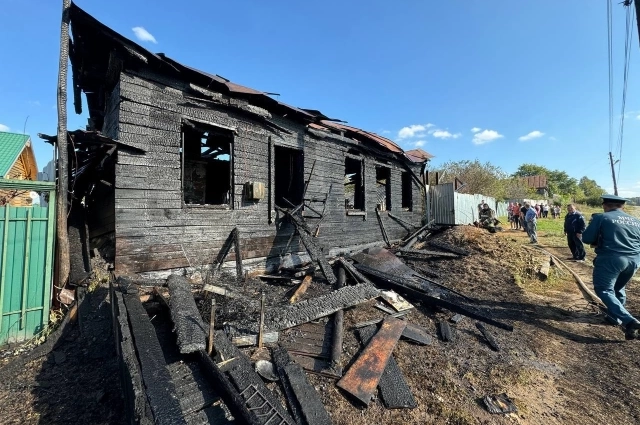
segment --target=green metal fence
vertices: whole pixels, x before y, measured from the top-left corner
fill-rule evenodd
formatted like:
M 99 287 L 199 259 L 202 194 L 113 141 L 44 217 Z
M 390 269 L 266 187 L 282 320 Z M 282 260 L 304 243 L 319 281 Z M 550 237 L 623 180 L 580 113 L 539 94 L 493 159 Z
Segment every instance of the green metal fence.
M 15 191 L 25 191 L 48 192 L 50 201 L 47 206 L 12 207 L 8 205 L 0 206 L 0 345 L 27 340 L 42 330 L 48 324 L 51 298 L 55 233 L 55 183 L 0 179 L 0 192 Z

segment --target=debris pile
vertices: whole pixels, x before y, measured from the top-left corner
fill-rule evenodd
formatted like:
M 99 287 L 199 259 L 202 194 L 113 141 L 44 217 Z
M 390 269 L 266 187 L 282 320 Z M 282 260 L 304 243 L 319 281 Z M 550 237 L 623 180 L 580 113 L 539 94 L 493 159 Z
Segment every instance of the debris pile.
M 225 403 L 233 403 L 229 410 L 250 419 L 249 423 L 329 424 L 331 417 L 311 380 L 328 378 L 350 404 L 365 408 L 378 398 L 386 409 L 413 409 L 419 405 L 405 377 L 406 372 L 393 356 L 398 344 L 431 345 L 436 337 L 444 342 L 456 344 L 455 327 L 465 316 L 476 321 L 477 338 L 494 351 L 500 350 L 496 332 L 486 325 L 508 331 L 514 330 L 510 324 L 494 318 L 482 302 L 448 287 L 440 281 L 436 265 L 475 254 L 458 241 L 451 239 L 449 228 L 429 224 L 411 233 L 402 241 L 383 248 L 370 248 L 347 257 L 327 258 L 294 206 L 291 210 L 279 209 L 295 226 L 314 263 L 283 267 L 271 274 L 230 276 L 217 272 L 207 278 L 190 300 L 198 302 L 199 318 L 191 318 L 195 309 L 185 297 L 186 278 L 171 276 L 168 280 L 169 291 L 162 297 L 167 298 L 181 353 L 197 352 L 221 386 L 229 393 L 221 396 Z M 450 321 L 440 320 L 433 331 L 407 319 L 408 314 L 444 310 L 451 311 Z M 345 327 L 344 312 L 352 310 L 371 318 Z M 205 324 L 208 320 L 215 329 L 208 353 L 204 348 Z M 343 342 L 347 333 L 356 336 L 360 347 L 346 347 Z

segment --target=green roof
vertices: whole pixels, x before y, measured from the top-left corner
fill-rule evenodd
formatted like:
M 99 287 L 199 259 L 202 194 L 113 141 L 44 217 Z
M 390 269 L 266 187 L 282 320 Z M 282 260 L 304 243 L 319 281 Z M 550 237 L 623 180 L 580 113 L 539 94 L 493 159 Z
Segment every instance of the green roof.
M 2 178 L 8 173 L 25 146 L 25 145 L 30 138 L 28 135 L 4 132 L 0 132 L 0 178 Z

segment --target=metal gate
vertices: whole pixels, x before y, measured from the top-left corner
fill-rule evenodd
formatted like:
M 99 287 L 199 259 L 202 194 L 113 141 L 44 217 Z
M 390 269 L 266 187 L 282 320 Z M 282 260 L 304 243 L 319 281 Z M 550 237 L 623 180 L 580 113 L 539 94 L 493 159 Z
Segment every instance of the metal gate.
M 0 207 L 0 345 L 27 340 L 41 331 L 48 324 L 51 301 L 55 231 L 55 183 L 0 179 L 0 195 L 11 195 L 32 191 L 49 194 L 48 206 L 11 206 L 7 204 Z

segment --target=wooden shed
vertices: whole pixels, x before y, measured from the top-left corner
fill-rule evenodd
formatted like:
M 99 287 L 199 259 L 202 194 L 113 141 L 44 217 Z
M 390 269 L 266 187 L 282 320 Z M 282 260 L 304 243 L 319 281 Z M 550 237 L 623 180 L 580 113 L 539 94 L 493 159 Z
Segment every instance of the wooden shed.
M 380 215 L 390 239 L 398 239 L 407 234 L 407 227 L 421 226 L 425 212 L 424 167 L 431 155 L 419 150 L 407 154 L 391 140 L 332 119 L 318 111 L 290 106 L 259 90 L 252 89 L 178 63 L 163 54 L 153 54 L 105 26 L 73 4 L 71 11 L 71 56 L 76 112 L 82 112 L 81 91 L 85 93 L 91 129 L 117 142 L 112 168 L 103 164 L 102 172 L 85 196 L 92 239 L 112 236 L 115 243 L 115 266 L 119 275 L 202 266 L 211 263 L 233 230 L 238 228 L 242 257 L 247 266 L 270 268 L 287 259 L 297 260 L 304 252 L 293 227 L 278 209 L 301 206 L 306 221 L 327 255 L 345 252 L 383 241 L 376 210 Z

